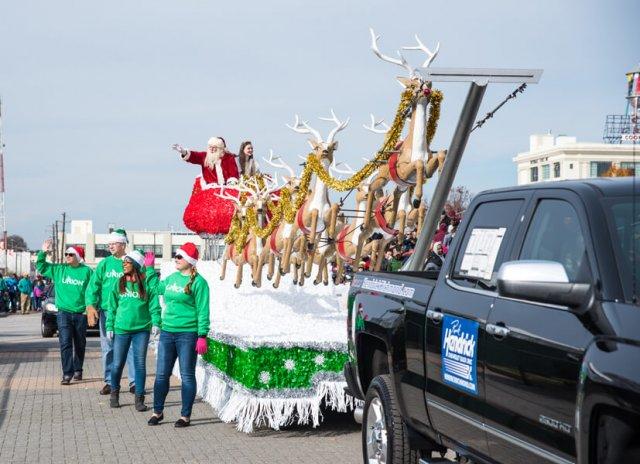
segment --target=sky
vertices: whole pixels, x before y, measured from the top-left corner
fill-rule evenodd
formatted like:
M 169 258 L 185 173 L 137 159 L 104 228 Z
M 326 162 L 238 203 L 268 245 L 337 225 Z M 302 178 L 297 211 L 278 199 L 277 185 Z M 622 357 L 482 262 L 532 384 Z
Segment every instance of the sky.
M 517 3 L 509 0 L 461 1 L 250 1 L 222 2 L 197 0 L 167 1 L 0 1 L 0 94 L 3 104 L 2 132 L 4 144 L 7 232 L 22 235 L 34 250 L 48 236 L 47 227 L 65 211 L 69 219 L 93 219 L 95 232 L 104 232 L 109 222 L 133 230 L 183 229 L 182 214 L 199 168 L 182 161 L 170 147 L 172 143 L 203 150 L 210 136 L 223 135 L 231 151 L 236 152 L 242 140 L 252 139 L 258 160 L 271 149 L 292 164 L 309 152 L 305 137 L 286 128 L 298 113 L 325 135 L 332 126 L 317 119 L 334 109 L 340 118 L 352 117 L 349 127 L 338 135 L 339 147 L 335 157 L 355 168 L 381 145 L 382 138 L 361 128 L 371 113 L 391 121 L 401 89 L 395 80 L 404 70 L 375 58 L 370 49 L 369 26 L 380 35 L 379 49 L 389 56 L 402 46 L 413 45 L 415 32 L 431 48 L 441 43 L 434 67 L 544 68 L 540 84 L 532 85 L 471 136 L 454 185 L 464 185 L 473 192 L 516 184 L 515 154 L 528 150 L 530 133 L 574 134 L 580 141 L 601 142 L 605 115 L 625 112 L 626 72 L 640 63 L 640 1 L 538 0 Z M 467 83 L 434 84 L 444 92 L 442 116 L 432 148 L 448 148 L 467 88 Z M 487 89 L 480 116 L 499 103 L 516 85 L 495 83 Z M 422 63 L 422 54 L 406 51 L 410 63 Z

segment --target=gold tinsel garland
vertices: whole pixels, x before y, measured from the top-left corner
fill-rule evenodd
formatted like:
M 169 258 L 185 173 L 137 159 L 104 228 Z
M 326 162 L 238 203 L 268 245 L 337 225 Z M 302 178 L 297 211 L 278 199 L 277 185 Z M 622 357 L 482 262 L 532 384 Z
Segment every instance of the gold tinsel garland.
M 432 90 L 430 97 L 430 105 L 429 118 L 427 123 L 426 138 L 427 143 L 427 147 L 430 147 L 434 136 L 436 132 L 438 123 L 440 116 L 441 103 L 443 98 L 443 93 L 439 90 Z
M 248 209 L 246 218 L 242 222 L 236 215 L 232 220 L 229 232 L 225 239 L 225 243 L 234 243 L 236 249 L 239 253 L 244 247 L 250 231 L 263 240 L 273 233 L 283 220 L 290 224 L 294 222 L 296 214 L 306 201 L 312 176 L 314 172 L 326 186 L 337 191 L 346 191 L 354 189 L 364 180 L 371 175 L 380 164 L 387 161 L 391 155 L 401 135 L 406 118 L 406 112 L 413 102 L 414 90 L 406 89 L 402 94 L 392 125 L 386 134 L 382 148 L 377 152 L 376 156 L 351 177 L 343 180 L 333 178 L 316 157 L 313 152 L 309 154 L 301 178 L 299 187 L 294 201 L 292 198 L 293 194 L 289 188 L 283 187 L 280 192 L 280 199 L 276 206 L 270 200 L 267 204 L 267 208 L 271 214 L 271 219 L 266 227 L 262 227 L 258 224 L 256 211 L 251 208 Z M 432 140 L 436 131 L 440 113 L 440 108 L 443 95 L 441 91 L 435 90 L 430 93 L 430 110 L 426 134 L 428 145 Z M 260 176 L 259 183 L 264 181 Z

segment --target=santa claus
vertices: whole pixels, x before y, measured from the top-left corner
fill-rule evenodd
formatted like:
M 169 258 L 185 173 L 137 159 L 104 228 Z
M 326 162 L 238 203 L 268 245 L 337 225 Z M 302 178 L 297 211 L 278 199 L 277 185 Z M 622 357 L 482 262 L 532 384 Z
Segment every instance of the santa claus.
M 234 213 L 234 202 L 218 197 L 221 185 L 232 184 L 238 180 L 239 173 L 235 157 L 232 153 L 226 151 L 226 143 L 222 137 L 212 137 L 208 142 L 207 152 L 203 152 L 184 149 L 180 144 L 175 144 L 171 147 L 180 153 L 183 160 L 190 163 L 200 165 L 202 170 L 202 175 L 196 178 L 189 203 L 184 211 L 183 220 L 186 227 L 199 234 L 226 234 L 229 229 L 231 219 Z M 235 190 L 227 188 L 224 192 L 228 195 L 238 194 Z
M 203 152 L 184 149 L 180 144 L 174 144 L 172 148 L 180 153 L 183 160 L 190 163 L 202 166 L 202 176 L 205 183 L 210 184 L 225 184 L 232 180 L 237 181 L 239 174 L 235 156 L 226 150 L 226 143 L 222 137 L 211 137 L 208 142 L 207 152 Z

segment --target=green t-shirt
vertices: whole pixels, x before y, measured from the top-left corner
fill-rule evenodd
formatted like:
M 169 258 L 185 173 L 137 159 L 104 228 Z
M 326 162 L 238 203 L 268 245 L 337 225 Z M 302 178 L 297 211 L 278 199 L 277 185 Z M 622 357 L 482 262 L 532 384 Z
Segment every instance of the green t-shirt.
M 145 301 L 140 296 L 138 283 L 130 282 L 125 282 L 125 293 L 120 293 L 119 289 L 119 285 L 114 285 L 109 294 L 107 306 L 106 321 L 105 326 L 107 331 L 113 331 L 118 334 L 150 330 L 152 326 L 161 327 L 160 306 L 158 300 L 157 289 L 146 286 L 147 293 Z
M 118 284 L 119 279 L 124 275 L 122 263 L 122 259 L 111 255 L 98 263 L 90 281 L 86 294 L 86 306 L 93 306 L 100 309 L 107 310 L 110 294 L 113 287 Z M 155 270 L 151 267 L 146 267 L 146 284 L 149 285 L 149 280 L 155 276 Z
M 169 332 L 197 332 L 200 337 L 208 334 L 210 325 L 209 314 L 209 286 L 203 277 L 197 274 L 191 287 L 191 294 L 186 294 L 184 290 L 190 279 L 189 275 L 183 275 L 177 271 L 158 284 L 158 294 L 163 295 L 166 307 L 162 318 L 162 329 Z
M 91 277 L 92 271 L 89 267 L 83 264 L 73 267 L 67 264 L 55 264 L 46 262 L 46 252 L 40 251 L 37 257 L 36 267 L 39 273 L 52 279 L 55 286 L 55 300 L 58 310 L 76 313 L 85 313 L 85 293 Z

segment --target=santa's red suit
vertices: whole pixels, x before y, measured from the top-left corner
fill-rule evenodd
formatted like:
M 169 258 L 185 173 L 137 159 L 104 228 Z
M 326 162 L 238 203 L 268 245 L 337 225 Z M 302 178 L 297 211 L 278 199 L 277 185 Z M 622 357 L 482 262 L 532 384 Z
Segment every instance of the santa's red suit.
M 239 173 L 234 154 L 225 151 L 219 159 L 213 162 L 211 157 L 207 159 L 208 152 L 193 151 L 189 150 L 182 153 L 182 158 L 189 163 L 200 165 L 202 169 L 202 175 L 195 179 L 191 196 L 183 215 L 183 220 L 186 227 L 199 234 L 203 233 L 214 234 L 228 234 L 231 220 L 235 211 L 235 205 L 233 201 L 216 196 L 220 193 L 219 185 L 228 183 L 232 179 L 238 180 Z M 237 196 L 237 190 L 232 187 L 224 189 L 226 195 Z

